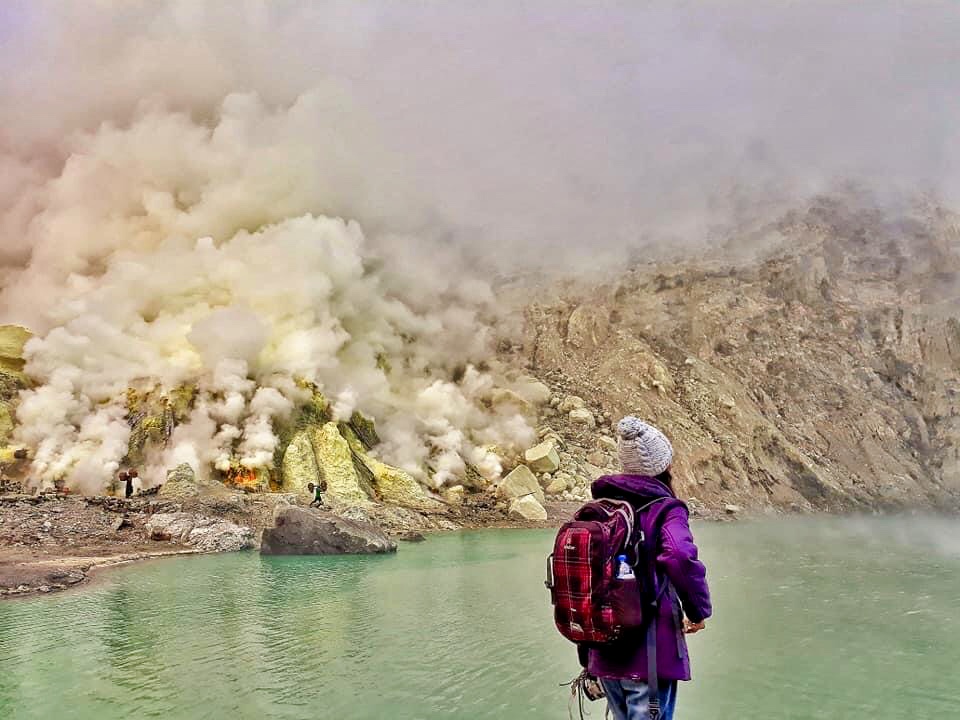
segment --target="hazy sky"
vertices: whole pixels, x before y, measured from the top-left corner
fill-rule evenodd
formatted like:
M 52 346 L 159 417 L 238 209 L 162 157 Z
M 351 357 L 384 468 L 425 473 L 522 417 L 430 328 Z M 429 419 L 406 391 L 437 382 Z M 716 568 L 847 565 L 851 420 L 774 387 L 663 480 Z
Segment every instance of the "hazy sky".
M 679 227 L 694 233 L 705 216 L 726 211 L 731 198 L 803 195 L 840 179 L 859 179 L 882 190 L 935 191 L 954 202 L 960 193 L 957 170 L 960 141 L 960 4 L 953 2 L 378 2 L 12 2 L 6 0 L 0 64 L 0 150 L 52 173 L 64 156 L 68 132 L 105 122 L 128 123 L 139 102 L 159 102 L 204 117 L 230 92 L 255 90 L 269 103 L 289 103 L 300 93 L 318 87 L 330 110 L 317 141 L 330 143 L 331 167 L 344 191 L 322 211 L 353 215 L 375 230 L 441 229 L 469 242 L 507 249 L 629 244 L 645 228 Z M 0 183 L 0 202 L 9 205 L 19 192 Z

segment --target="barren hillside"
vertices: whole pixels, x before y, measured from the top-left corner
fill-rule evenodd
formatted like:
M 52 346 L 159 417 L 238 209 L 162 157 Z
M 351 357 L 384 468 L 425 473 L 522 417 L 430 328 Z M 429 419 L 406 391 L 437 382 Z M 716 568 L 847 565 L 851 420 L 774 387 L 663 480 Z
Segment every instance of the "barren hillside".
M 956 314 L 960 244 L 955 217 L 929 205 L 898 216 L 826 196 L 749 236 L 733 236 L 721 256 L 729 258 L 762 235 L 765 249 L 746 262 L 703 257 L 670 266 L 637 265 L 606 283 L 587 287 L 572 280 L 561 288 L 537 289 L 538 299 L 523 306 L 523 342 L 503 345 L 503 355 L 526 367 L 556 392 L 540 434 L 555 430 L 566 438 L 568 452 L 591 461 L 586 470 L 615 466 L 615 454 L 588 424 L 575 423 L 557 403 L 569 394 L 582 397 L 602 426 L 631 411 L 661 426 L 675 441 L 680 491 L 715 509 L 729 503 L 751 508 L 848 510 L 905 507 L 956 507 L 960 499 L 958 368 L 960 364 L 960 326 Z M 521 298 L 530 292 L 513 289 Z

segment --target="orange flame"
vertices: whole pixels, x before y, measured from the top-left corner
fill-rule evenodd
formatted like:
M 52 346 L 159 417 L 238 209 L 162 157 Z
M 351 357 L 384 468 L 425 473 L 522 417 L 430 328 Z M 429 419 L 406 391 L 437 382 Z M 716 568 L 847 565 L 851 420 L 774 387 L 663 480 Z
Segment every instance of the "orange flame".
M 251 469 L 243 467 L 232 467 L 226 474 L 225 483 L 233 486 L 248 492 L 256 492 L 260 490 L 260 483 L 255 471 Z

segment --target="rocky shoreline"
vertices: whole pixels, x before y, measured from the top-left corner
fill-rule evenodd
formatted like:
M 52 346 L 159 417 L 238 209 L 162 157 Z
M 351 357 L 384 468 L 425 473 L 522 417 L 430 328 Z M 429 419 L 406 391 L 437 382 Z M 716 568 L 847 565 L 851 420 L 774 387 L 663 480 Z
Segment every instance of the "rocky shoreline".
M 56 494 L 36 495 L 0 494 L 0 599 L 21 598 L 62 591 L 85 584 L 97 570 L 158 558 L 258 548 L 263 530 L 271 526 L 277 506 L 304 507 L 304 500 L 294 494 L 235 494 L 192 498 L 177 502 L 148 498 L 87 497 Z M 575 502 L 545 502 L 547 519 L 530 521 L 510 515 L 504 503 L 491 494 L 468 496 L 462 505 L 428 513 L 398 506 L 334 504 L 320 512 L 353 521 L 368 522 L 380 528 L 394 541 L 422 540 L 424 534 L 464 529 L 553 527 L 562 523 L 579 505 Z

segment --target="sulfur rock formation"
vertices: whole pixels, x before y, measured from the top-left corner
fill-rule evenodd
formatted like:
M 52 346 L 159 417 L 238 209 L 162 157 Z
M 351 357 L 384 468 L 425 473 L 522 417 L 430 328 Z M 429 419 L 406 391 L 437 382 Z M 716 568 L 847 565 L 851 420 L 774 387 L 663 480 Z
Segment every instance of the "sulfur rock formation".
M 0 464 L 11 464 L 17 459 L 13 456 L 18 448 L 11 444 L 20 392 L 29 386 L 29 382 L 23 371 L 25 364 L 23 356 L 25 345 L 33 335 L 26 329 L 15 325 L 0 326 Z

